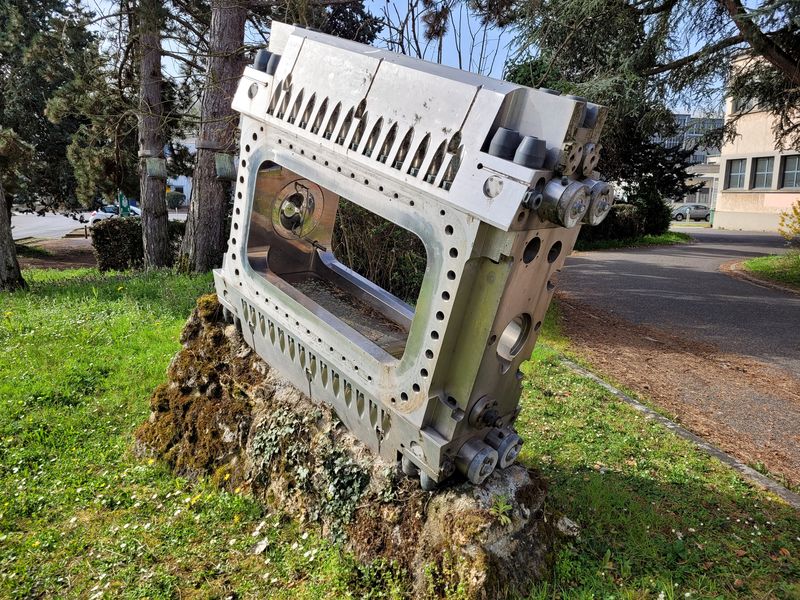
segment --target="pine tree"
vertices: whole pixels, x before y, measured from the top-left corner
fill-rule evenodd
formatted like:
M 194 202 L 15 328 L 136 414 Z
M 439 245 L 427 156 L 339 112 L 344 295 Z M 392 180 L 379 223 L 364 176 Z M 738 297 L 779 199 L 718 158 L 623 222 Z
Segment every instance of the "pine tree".
M 200 127 L 191 201 L 185 236 L 181 250 L 181 267 L 194 272 L 204 272 L 220 264 L 224 250 L 226 233 L 223 228 L 230 201 L 230 185 L 217 179 L 214 155 L 218 153 L 234 153 L 236 147 L 235 130 L 239 119 L 231 107 L 231 102 L 244 66 L 244 28 L 247 17 L 251 17 L 263 22 L 271 17 L 290 22 L 298 22 L 318 28 L 324 32 L 366 43 L 373 41 L 381 26 L 380 21 L 370 14 L 361 2 L 329 6 L 324 1 L 263 7 L 256 11 L 235 0 L 212 0 L 205 87 L 202 94 Z
M 67 156 L 67 149 L 74 134 L 86 119 L 75 114 L 55 124 L 47 118 L 46 104 L 61 88 L 86 72 L 98 54 L 96 36 L 85 27 L 89 17 L 79 6 L 64 0 L 4 0 L 0 6 L 0 123 L 32 147 L 34 161 L 16 174 L 6 171 L 0 173 L 0 178 L 8 201 L 34 203 L 52 207 L 75 204 L 76 181 Z
M 0 291 L 11 291 L 26 287 L 26 283 L 21 273 L 16 253 L 16 249 L 11 228 L 11 200 L 6 198 L 2 182 L 0 179 Z M 29 164 L 32 159 L 33 148 L 21 141 L 19 137 L 11 130 L 0 127 L 0 172 L 9 175 L 19 175 L 20 167 Z

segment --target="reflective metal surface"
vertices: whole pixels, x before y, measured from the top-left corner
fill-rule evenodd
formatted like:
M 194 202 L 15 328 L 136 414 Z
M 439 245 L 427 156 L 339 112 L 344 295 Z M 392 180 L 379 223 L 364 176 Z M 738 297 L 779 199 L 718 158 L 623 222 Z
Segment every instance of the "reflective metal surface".
M 596 225 L 607 214 L 612 198 L 593 170 L 600 152 L 598 140 L 607 109 L 584 101 L 483 77 L 274 22 L 268 56 L 262 53 L 242 77 L 233 105 L 241 114 L 241 145 L 232 228 L 223 267 L 214 272 L 220 302 L 240 321 L 247 343 L 297 387 L 332 406 L 347 427 L 381 457 L 402 462 L 404 472 L 419 476 L 426 490 L 458 470 L 475 484 L 516 460 L 522 442 L 511 427 L 519 412 L 520 363 L 530 356 L 554 288 L 551 279 L 572 247 L 582 221 Z M 415 234 L 424 244 L 428 264 L 418 298 L 412 307 L 348 268 L 331 253 L 332 231 L 341 197 Z

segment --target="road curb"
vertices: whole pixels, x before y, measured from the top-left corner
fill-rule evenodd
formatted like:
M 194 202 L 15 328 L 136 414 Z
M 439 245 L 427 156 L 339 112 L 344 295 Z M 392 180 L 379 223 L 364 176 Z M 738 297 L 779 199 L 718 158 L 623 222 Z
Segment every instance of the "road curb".
M 742 266 L 745 261 L 737 260 L 722 263 L 719 267 L 719 271 L 731 277 L 749 282 L 751 284 L 776 290 L 795 295 L 800 295 L 800 291 L 793 288 L 769 281 L 749 274 Z
M 658 423 L 682 438 L 692 443 L 699 449 L 740 473 L 749 482 L 776 495 L 800 512 L 800 494 L 793 492 L 774 480 L 757 471 L 720 449 L 710 444 L 695 434 L 653 410 L 605 381 L 587 369 L 567 358 L 561 357 L 561 362 L 576 373 L 593 381 L 622 401 L 630 405 L 647 419 Z

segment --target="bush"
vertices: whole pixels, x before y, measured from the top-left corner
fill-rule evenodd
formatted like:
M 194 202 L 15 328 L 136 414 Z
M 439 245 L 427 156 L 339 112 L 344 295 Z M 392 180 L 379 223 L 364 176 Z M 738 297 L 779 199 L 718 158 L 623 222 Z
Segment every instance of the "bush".
M 364 277 L 408 303 L 415 304 L 417 300 L 426 268 L 427 258 L 424 244 L 416 235 L 349 201 L 340 199 L 332 240 L 333 252 L 338 260 Z
M 186 199 L 185 193 L 177 192 L 167 192 L 165 196 L 165 200 L 169 209 L 176 209 L 183 205 Z
M 92 227 L 92 244 L 98 267 L 101 271 L 134 269 L 143 267 L 143 256 L 142 227 L 140 218 L 127 217 L 129 218 L 111 218 L 100 221 Z M 185 222 L 169 221 L 168 225 L 171 251 L 173 261 L 177 256 L 185 229 Z
M 616 240 L 634 238 L 644 235 L 643 219 L 640 207 L 630 204 L 618 204 L 613 206 L 609 214 L 601 224 L 595 227 L 587 226 L 582 227 L 578 239 L 587 242 L 602 240 Z
M 636 195 L 629 197 L 629 202 L 638 208 L 639 213 L 642 223 L 642 233 L 639 235 L 660 235 L 665 233 L 669 230 L 671 219 L 671 210 L 660 194 L 656 191 L 652 191 L 642 190 Z
M 800 200 L 797 200 L 789 210 L 781 213 L 779 229 L 779 233 L 786 239 L 790 246 L 800 248 Z

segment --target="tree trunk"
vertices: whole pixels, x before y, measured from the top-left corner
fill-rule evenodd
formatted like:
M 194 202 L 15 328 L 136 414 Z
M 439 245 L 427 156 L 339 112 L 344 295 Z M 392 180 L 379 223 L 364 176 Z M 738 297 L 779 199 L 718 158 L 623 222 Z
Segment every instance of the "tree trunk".
M 181 250 L 181 262 L 188 271 L 205 272 L 221 263 L 226 233 L 223 229 L 229 197 L 229 184 L 216 178 L 215 156 L 216 152 L 233 152 L 236 145 L 235 134 L 237 119 L 231 104 L 244 64 L 242 53 L 245 20 L 247 16 L 246 4 L 237 0 L 211 0 L 212 13 L 206 82 L 201 103 L 201 121 L 197 146 L 197 152 L 187 226 Z
M 138 119 L 139 141 L 140 200 L 145 269 L 169 266 L 170 260 L 168 229 L 168 214 L 165 198 L 165 180 L 147 175 L 147 158 L 164 158 L 162 90 L 161 53 L 161 35 L 162 7 L 158 0 L 140 0 L 138 13 L 140 80 L 139 112 Z
M 1 181 L 0 184 L 0 291 L 11 291 L 27 287 L 26 283 L 22 276 L 17 258 L 15 246 L 13 239 L 11 227 L 9 206 L 7 205 Z

